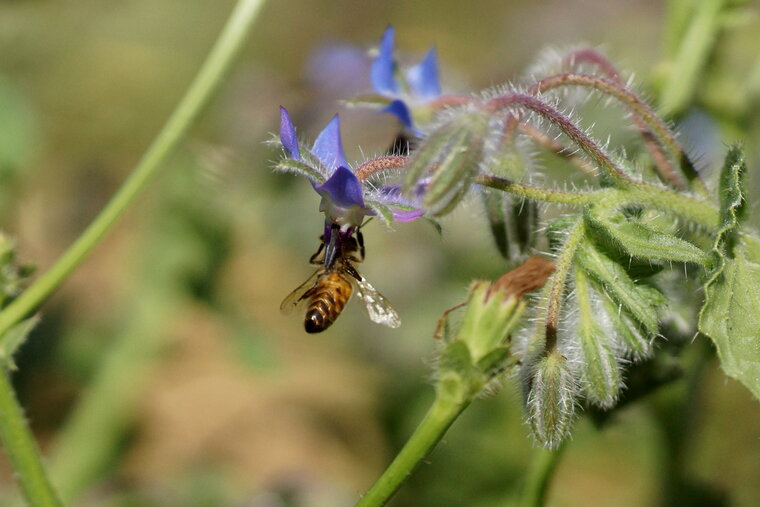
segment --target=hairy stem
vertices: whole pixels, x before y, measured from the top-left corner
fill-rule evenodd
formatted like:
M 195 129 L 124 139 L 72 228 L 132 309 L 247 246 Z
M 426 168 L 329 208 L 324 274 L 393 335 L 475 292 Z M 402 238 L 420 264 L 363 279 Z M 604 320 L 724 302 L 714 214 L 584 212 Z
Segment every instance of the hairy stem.
M 17 299 L 0 313 L 0 338 L 4 336 L 11 327 L 37 308 L 42 302 L 64 282 L 71 272 L 83 262 L 156 174 L 168 156 L 172 153 L 217 89 L 230 68 L 265 0 L 240 0 L 232 12 L 228 21 L 210 53 L 188 90 L 160 132 L 125 182 L 100 213 L 80 236 L 60 257 L 53 266 L 41 276 Z
M 480 185 L 489 187 L 527 198 L 540 201 L 581 206 L 593 202 L 596 195 L 605 192 L 601 191 L 587 193 L 581 193 L 563 192 L 551 190 L 515 182 L 506 178 L 499 177 L 491 175 L 481 174 L 476 176 L 473 182 Z
M 549 450 L 543 447 L 536 447 L 533 452 L 526 476 L 525 483 L 520 502 L 520 507 L 540 507 L 545 505 L 548 488 L 552 476 L 561 456 L 564 446 L 562 446 L 555 450 Z
M 563 192 L 545 189 L 515 182 L 508 179 L 484 174 L 475 177 L 474 183 L 504 191 L 512 194 L 539 201 L 580 206 L 595 203 L 599 203 L 610 209 L 632 203 L 646 204 L 656 209 L 674 214 L 710 230 L 714 230 L 718 226 L 719 210 L 715 204 L 663 187 L 640 181 L 634 181 L 625 189 L 608 188 L 582 193 Z
M 33 435 L 26 421 L 21 407 L 18 402 L 7 374 L 4 370 L 0 375 L 0 438 L 9 458 L 19 484 L 29 505 L 45 507 L 62 505 L 59 500 L 46 474 L 38 448 Z
M 644 182 L 636 182 L 622 193 L 623 201 L 636 202 L 649 205 L 654 208 L 672 213 L 697 224 L 713 232 L 719 225 L 719 211 L 717 206 L 712 202 L 705 201 L 673 190 Z
M 531 95 L 519 93 L 508 93 L 492 99 L 486 102 L 486 108 L 493 112 L 507 109 L 520 108 L 529 110 L 546 119 L 561 130 L 567 136 L 593 161 L 597 164 L 604 174 L 622 188 L 631 182 L 630 178 L 602 149 L 597 143 L 577 127 L 570 119 L 555 108 L 541 100 Z
M 362 182 L 374 174 L 387 170 L 399 169 L 405 167 L 408 163 L 410 157 L 404 156 L 393 155 L 377 158 L 369 161 L 357 167 L 354 173 L 359 181 Z
M 684 188 L 683 182 L 659 146 L 668 150 L 673 160 L 677 161 L 684 177 L 695 190 L 705 196 L 709 193 L 690 160 L 686 155 L 674 135 L 667 126 L 655 113 L 652 109 L 622 84 L 618 77 L 608 79 L 592 75 L 569 72 L 548 77 L 536 82 L 529 91 L 534 94 L 539 94 L 558 87 L 567 86 L 581 86 L 595 89 L 618 100 L 631 110 L 633 121 L 642 133 L 657 168 L 659 176 L 667 183 L 677 188 Z
M 555 261 L 555 271 L 549 282 L 544 289 L 543 299 L 547 302 L 545 320 L 541 323 L 545 337 L 545 353 L 554 350 L 557 345 L 557 333 L 559 324 L 561 307 L 564 297 L 564 292 L 569 272 L 572 267 L 576 251 L 584 236 L 584 227 L 583 220 L 579 217 L 568 233 L 566 240 L 560 253 Z
M 433 404 L 410 438 L 393 461 L 381 476 L 357 504 L 357 507 L 371 507 L 384 505 L 431 450 L 441 439 L 447 430 L 458 416 L 469 404 L 469 400 L 465 398 L 454 398 L 449 396 L 441 395 L 439 391 Z

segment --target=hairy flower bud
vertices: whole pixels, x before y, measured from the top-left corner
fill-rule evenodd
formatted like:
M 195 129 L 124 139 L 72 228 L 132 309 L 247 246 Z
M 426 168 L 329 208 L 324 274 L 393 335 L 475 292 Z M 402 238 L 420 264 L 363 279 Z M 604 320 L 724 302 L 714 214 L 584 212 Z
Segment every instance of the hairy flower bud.
M 577 387 L 572 373 L 565 357 L 555 349 L 536 362 L 531 379 L 531 387 L 527 401 L 528 416 L 534 436 L 539 443 L 550 449 L 555 449 L 570 432 L 575 413 L 577 392 Z
M 435 215 L 442 215 L 448 212 L 465 194 L 477 172 L 482 155 L 488 124 L 488 116 L 482 112 L 476 111 L 456 115 L 446 123 L 436 129 L 423 141 L 415 152 L 407 168 L 404 190 L 408 193 L 417 187 L 420 182 L 425 181 L 425 190 L 422 201 L 425 208 Z

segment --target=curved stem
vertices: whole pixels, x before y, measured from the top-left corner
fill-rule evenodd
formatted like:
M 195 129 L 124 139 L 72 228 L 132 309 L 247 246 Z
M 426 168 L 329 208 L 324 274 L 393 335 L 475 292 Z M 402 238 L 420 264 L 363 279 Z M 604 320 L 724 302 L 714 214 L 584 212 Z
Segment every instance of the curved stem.
M 617 99 L 631 110 L 633 121 L 642 133 L 660 175 L 663 180 L 677 188 L 684 188 L 683 182 L 659 147 L 665 148 L 678 163 L 683 175 L 696 191 L 705 196 L 710 195 L 704 183 L 672 133 L 665 123 L 659 118 L 651 108 L 623 85 L 619 78 L 609 79 L 587 74 L 569 72 L 547 77 L 534 84 L 529 91 L 533 94 L 539 94 L 563 86 L 580 86 L 592 88 Z
M 604 193 L 604 190 L 588 193 L 576 193 L 555 191 L 515 182 L 505 178 L 489 175 L 482 174 L 475 177 L 473 182 L 480 185 L 489 187 L 527 198 L 546 202 L 550 202 L 558 204 L 583 205 L 593 202 L 598 196 L 597 194 Z
M 584 236 L 585 231 L 583 219 L 579 217 L 573 226 L 568 232 L 567 238 L 563 245 L 561 252 L 555 261 L 555 270 L 544 290 L 543 299 L 547 302 L 544 322 L 539 322 L 545 334 L 545 345 L 544 350 L 548 352 L 555 349 L 557 344 L 557 334 L 561 307 L 568 275 L 572 266 L 575 254 Z
M 239 0 L 215 45 L 186 93 L 162 129 L 126 181 L 100 213 L 72 245 L 66 250 L 52 267 L 40 277 L 17 299 L 0 313 L 0 338 L 4 335 L 11 327 L 37 308 L 49 295 L 57 289 L 74 269 L 83 261 L 128 208 L 135 198 L 156 174 L 158 169 L 177 146 L 219 86 L 243 45 L 246 36 L 265 0 Z
M 486 108 L 493 112 L 506 109 L 523 108 L 531 111 L 546 119 L 561 130 L 567 136 L 600 167 L 603 173 L 609 177 L 617 186 L 624 187 L 633 180 L 608 156 L 596 142 L 578 128 L 570 119 L 555 108 L 532 95 L 520 93 L 508 93 L 492 99 L 486 102 Z
M 35 439 L 26 422 L 22 409 L 17 400 L 7 373 L 3 371 L 0 375 L 0 438 L 7 453 L 18 481 L 29 505 L 45 507 L 61 505 L 56 493 L 47 477 Z
M 546 497 L 550 480 L 565 446 L 563 445 L 555 450 L 550 450 L 540 447 L 534 449 L 526 476 L 525 483 L 520 502 L 520 507 L 540 507 L 545 505 Z
M 393 461 L 381 476 L 356 505 L 360 507 L 371 507 L 384 505 L 423 459 L 438 442 L 461 412 L 468 406 L 469 400 L 454 398 L 437 394 L 436 399 L 410 438 Z

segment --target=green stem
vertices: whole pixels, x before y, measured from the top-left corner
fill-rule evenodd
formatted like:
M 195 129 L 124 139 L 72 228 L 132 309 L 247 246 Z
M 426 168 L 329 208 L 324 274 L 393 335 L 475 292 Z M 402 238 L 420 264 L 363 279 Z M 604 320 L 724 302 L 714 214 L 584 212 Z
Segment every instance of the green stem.
M 459 399 L 438 394 L 433 404 L 413 434 L 387 469 L 357 504 L 357 507 L 371 507 L 384 505 L 399 488 L 406 479 L 443 436 L 447 430 L 458 416 L 469 404 L 469 400 Z
M 581 192 L 577 193 L 556 191 L 515 182 L 508 179 L 490 175 L 482 174 L 474 178 L 474 183 L 500 190 L 516 195 L 535 200 L 560 204 L 565 204 L 582 206 L 594 202 L 603 191 L 583 193 Z
M 709 197 L 710 193 L 668 126 L 655 113 L 650 107 L 629 90 L 625 86 L 619 79 L 607 79 L 592 75 L 576 73 L 564 73 L 545 78 L 539 81 L 531 87 L 530 92 L 534 94 L 541 94 L 552 89 L 565 86 L 580 86 L 593 88 L 616 99 L 629 108 L 632 114 L 632 118 L 642 132 L 658 169 L 660 176 L 664 181 L 677 188 L 682 188 L 681 180 L 666 157 L 660 150 L 660 146 L 668 150 L 673 160 L 677 162 L 683 176 L 694 190 L 705 197 Z
M 8 376 L 6 372 L 0 372 L 0 438 L 8 455 L 16 477 L 29 504 L 36 507 L 57 506 L 61 504 L 50 482 L 47 477 L 35 439 L 26 422 L 22 409 L 17 400 Z
M 193 82 L 167 122 L 123 185 L 100 213 L 72 245 L 63 254 L 51 268 L 40 277 L 17 299 L 0 313 L 0 341 L 5 338 L 5 333 L 14 325 L 37 308 L 49 295 L 57 289 L 74 269 L 79 266 L 127 209 L 141 191 L 157 173 L 158 169 L 177 146 L 219 86 L 243 46 L 246 36 L 265 0 L 240 0 L 235 7 L 217 41 Z
M 619 192 L 626 198 L 625 193 L 628 193 L 627 200 L 648 204 L 654 208 L 672 213 L 713 231 L 719 226 L 719 209 L 713 202 L 707 202 L 689 195 L 644 182 L 636 182 L 626 189 Z M 617 192 L 613 190 L 611 193 Z
M 561 251 L 555 261 L 555 271 L 544 288 L 542 300 L 546 301 L 545 319 L 536 323 L 543 332 L 545 337 L 544 350 L 551 351 L 555 349 L 557 344 L 557 332 L 559 327 L 560 311 L 564 296 L 565 287 L 568 275 L 573 264 L 575 254 L 585 235 L 585 229 L 583 219 L 579 217 L 568 233 Z
M 536 448 L 533 452 L 525 480 L 525 484 L 519 505 L 522 507 L 539 507 L 545 504 L 549 483 L 564 448 L 564 445 L 555 450 L 548 450 L 542 447 Z
M 725 0 L 704 0 L 696 3 L 692 20 L 681 41 L 675 61 L 661 94 L 661 102 L 663 113 L 670 115 L 681 113 L 691 100 L 699 82 L 700 74 L 707 60 L 708 55 L 716 40 L 720 29 L 719 15 L 724 6 Z

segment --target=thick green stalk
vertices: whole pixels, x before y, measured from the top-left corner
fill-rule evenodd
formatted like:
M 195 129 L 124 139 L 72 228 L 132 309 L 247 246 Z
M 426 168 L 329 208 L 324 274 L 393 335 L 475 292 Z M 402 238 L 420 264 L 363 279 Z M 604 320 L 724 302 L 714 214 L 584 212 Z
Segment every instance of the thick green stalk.
M 29 505 L 40 507 L 57 506 L 61 505 L 56 493 L 47 477 L 36 442 L 27 424 L 22 410 L 17 400 L 7 373 L 3 371 L 0 375 L 0 438 L 7 453 L 19 484 Z
M 526 476 L 525 483 L 520 502 L 520 507 L 542 507 L 545 503 L 549 484 L 554 471 L 559 461 L 564 445 L 555 450 L 549 450 L 543 447 L 538 447 L 534 449 Z
M 17 299 L 0 313 L 0 341 L 10 328 L 37 308 L 53 292 L 59 287 L 72 271 L 82 263 L 155 175 L 167 158 L 172 153 L 217 89 L 243 46 L 247 34 L 265 0 L 239 0 L 215 45 L 186 93 L 162 129 L 126 181 L 101 212 L 71 246 L 61 256 L 52 267 L 41 276 Z
M 692 19 L 681 41 L 673 66 L 661 94 L 662 112 L 667 115 L 673 115 L 681 113 L 691 100 L 699 83 L 699 76 L 706 62 L 710 51 L 714 45 L 720 29 L 720 15 L 726 0 L 703 0 L 696 3 Z
M 384 505 L 431 450 L 437 444 L 454 421 L 470 402 L 464 396 L 460 399 L 440 394 L 440 390 L 434 402 L 421 422 L 403 448 L 383 474 L 357 504 L 357 507 L 372 507 Z

